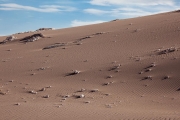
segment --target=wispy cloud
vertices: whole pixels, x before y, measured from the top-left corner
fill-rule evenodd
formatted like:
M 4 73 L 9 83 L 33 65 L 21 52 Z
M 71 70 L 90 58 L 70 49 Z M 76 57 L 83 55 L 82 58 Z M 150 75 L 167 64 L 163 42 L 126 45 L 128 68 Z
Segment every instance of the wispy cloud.
M 115 5 L 139 5 L 137 6 L 142 5 L 140 6 L 148 5 L 146 6 L 153 5 L 169 5 L 171 6 L 175 4 L 175 1 L 173 0 L 135 0 L 137 1 L 133 0 L 90 0 L 90 3 L 94 5 L 100 5 L 104 6 Z
M 130 8 L 122 8 L 110 9 L 109 11 L 105 10 L 94 9 L 92 8 L 90 9 L 85 9 L 84 12 L 87 13 L 97 15 L 102 15 L 106 14 L 108 15 L 117 17 L 122 15 L 127 17 L 131 17 L 140 16 L 153 14 L 153 12 L 143 11 L 145 10 Z
M 84 12 L 87 13 L 98 15 L 101 15 L 106 14 L 111 12 L 109 11 L 108 11 L 97 9 L 90 8 L 88 9 L 84 9 Z
M 137 1 L 133 0 L 90 0 L 89 3 L 93 5 L 104 6 L 109 6 L 105 8 L 107 9 L 102 10 L 100 9 L 96 9 L 92 8 L 84 9 L 84 12 L 87 13 L 97 15 L 102 15 L 106 14 L 107 15 L 119 17 L 122 16 L 127 18 L 128 17 L 132 17 L 148 15 L 153 14 L 170 11 L 178 9 L 180 7 L 176 4 L 178 3 L 174 0 L 135 0 Z M 112 8 L 113 6 L 113 10 Z
M 64 6 L 54 5 L 43 5 L 39 7 L 42 7 L 40 8 L 49 9 L 56 9 L 60 11 L 75 11 L 77 9 L 73 7 Z
M 78 26 L 88 25 L 92 24 L 96 24 L 106 22 L 106 21 L 99 20 L 93 21 L 83 21 L 77 20 L 73 20 L 71 23 L 72 28 L 73 27 Z
M 7 4 L 0 4 L 0 10 L 4 10 L 8 11 L 13 10 L 25 10 L 29 11 L 44 12 L 55 12 L 70 11 L 75 11 L 76 9 L 77 8 L 67 6 L 51 5 L 45 5 L 37 7 L 27 6 L 17 4 L 13 3 L 9 3 Z

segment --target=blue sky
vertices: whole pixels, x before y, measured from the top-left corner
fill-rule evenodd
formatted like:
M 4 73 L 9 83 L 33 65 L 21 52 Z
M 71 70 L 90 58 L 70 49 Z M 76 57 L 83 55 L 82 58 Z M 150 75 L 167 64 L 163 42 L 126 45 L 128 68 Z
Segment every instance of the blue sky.
M 179 9 L 180 5 L 180 0 L 0 0 L 0 36 L 7 35 L 19 32 L 23 32 L 33 30 L 44 27 L 49 27 L 58 29 L 83 25 L 103 22 L 108 21 L 115 19 L 124 19 L 128 18 L 141 16 L 153 14 L 170 11 Z

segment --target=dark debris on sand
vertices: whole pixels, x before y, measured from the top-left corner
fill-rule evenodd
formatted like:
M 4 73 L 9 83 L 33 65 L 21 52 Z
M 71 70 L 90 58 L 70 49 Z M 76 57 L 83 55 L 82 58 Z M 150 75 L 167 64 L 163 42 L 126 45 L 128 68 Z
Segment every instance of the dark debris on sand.
M 32 42 L 36 41 L 41 38 L 45 38 L 45 36 L 41 33 L 36 33 L 38 34 L 34 34 L 26 37 L 20 40 L 20 41 L 25 42 Z
M 74 69 L 72 73 L 69 73 L 65 76 L 70 76 L 75 75 L 80 73 L 80 71 L 75 70 Z
M 55 43 L 55 44 L 44 47 L 43 50 L 54 48 L 61 47 L 66 45 L 66 43 Z
M 16 37 L 14 36 L 8 36 L 6 39 L 1 42 L 0 43 L 0 44 L 4 44 L 8 42 L 10 42 L 16 39 Z
M 172 47 L 170 48 L 169 48 L 162 50 L 158 52 L 158 55 L 166 54 L 177 51 L 177 49 L 173 47 Z

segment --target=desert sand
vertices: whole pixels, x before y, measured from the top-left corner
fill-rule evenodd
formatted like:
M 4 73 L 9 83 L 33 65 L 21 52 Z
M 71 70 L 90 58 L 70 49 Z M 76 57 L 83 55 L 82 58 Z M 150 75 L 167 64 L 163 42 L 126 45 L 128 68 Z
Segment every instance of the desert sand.
M 18 34 L 14 34 L 15 40 L 3 42 L 7 36 L 0 37 L 0 67 L 0 120 L 93 120 L 180 120 L 180 38 L 180 11 L 174 11 L 153 15 L 121 20 L 116 20 L 104 23 L 63 29 L 42 31 Z

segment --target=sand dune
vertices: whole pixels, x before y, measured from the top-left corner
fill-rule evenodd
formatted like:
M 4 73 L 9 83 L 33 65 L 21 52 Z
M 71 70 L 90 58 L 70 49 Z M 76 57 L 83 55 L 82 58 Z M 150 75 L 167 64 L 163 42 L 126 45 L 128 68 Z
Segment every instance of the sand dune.
M 38 36 L 38 39 L 30 41 L 26 39 L 36 39 L 31 37 L 36 33 L 31 33 L 15 34 L 16 40 L 6 42 L 0 45 L 0 74 L 0 106 L 1 120 L 83 120 L 90 120 L 94 119 L 99 120 L 157 120 L 176 120 L 180 119 L 180 63 L 180 16 L 178 11 L 171 12 L 148 16 L 122 20 L 117 20 L 99 24 L 55 30 L 40 31 L 45 37 Z M 7 36 L 2 36 L 0 41 L 5 40 Z

